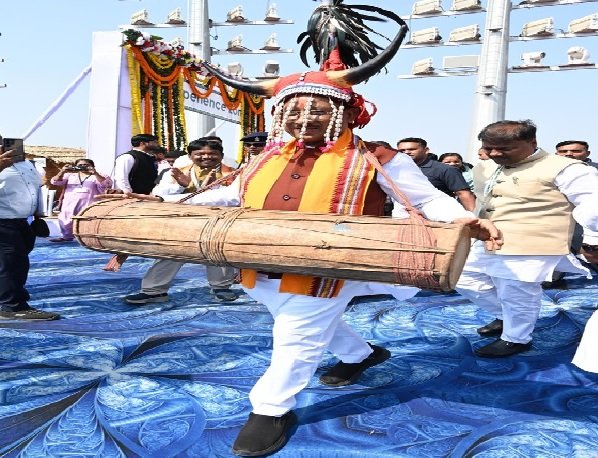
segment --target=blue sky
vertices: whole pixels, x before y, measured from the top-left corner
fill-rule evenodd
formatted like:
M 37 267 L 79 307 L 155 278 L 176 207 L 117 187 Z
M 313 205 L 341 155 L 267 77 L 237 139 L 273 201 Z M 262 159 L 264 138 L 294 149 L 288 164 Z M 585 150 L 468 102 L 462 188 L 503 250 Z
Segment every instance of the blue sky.
M 187 0 L 1 0 L 0 20 L 0 81 L 8 86 L 0 90 L 0 133 L 7 137 L 21 137 L 71 83 L 91 61 L 91 38 L 94 31 L 118 30 L 119 25 L 128 23 L 132 13 L 147 8 L 152 22 L 163 22 L 168 13 L 179 6 L 187 20 Z M 368 140 L 385 140 L 394 145 L 398 139 L 408 136 L 419 136 L 427 139 L 432 152 L 440 154 L 451 150 L 467 154 L 476 80 L 476 76 L 401 80 L 396 76 L 409 74 L 414 61 L 432 56 L 436 67 L 441 67 L 443 56 L 480 54 L 481 45 L 402 49 L 388 67 L 388 71 L 355 88 L 378 106 L 378 113 L 367 127 L 357 132 Z M 508 81 L 506 119 L 531 119 L 537 123 L 539 144 L 551 152 L 557 141 L 571 138 L 586 139 L 596 151 L 591 157 L 598 158 L 598 131 L 596 127 L 598 100 L 598 70 L 555 72 L 510 74 Z M 224 21 L 228 10 L 242 3 L 247 19 L 262 19 L 269 3 L 277 3 L 280 17 L 296 21 L 293 25 L 221 27 L 212 29 L 212 48 L 225 48 L 228 40 L 241 33 L 246 46 L 259 49 L 271 33 L 276 32 L 281 47 L 297 50 L 296 37 L 303 29 L 311 12 L 317 3 L 310 0 L 279 0 L 275 2 L 264 0 L 209 0 L 210 16 L 216 22 Z M 29 138 L 25 144 L 86 148 L 89 84 L 86 80 L 57 113 Z M 598 58 L 598 36 L 594 37 L 516 42 L 510 43 L 509 66 L 519 65 L 521 52 L 545 51 L 547 65 L 566 64 L 566 50 L 572 46 L 585 46 L 593 56 L 591 62 Z M 553 16 L 556 29 L 567 29 L 570 20 L 598 12 L 598 2 L 582 4 L 514 10 L 511 15 L 510 35 L 519 35 L 523 23 Z M 265 59 L 280 61 L 282 75 L 306 69 L 295 54 L 275 54 L 270 56 L 214 56 L 213 61 L 224 64 L 235 61 L 241 62 L 248 76 L 260 74 Z M 411 22 L 412 31 L 437 26 L 445 39 L 452 29 L 477 23 L 483 28 L 486 14 L 476 14 L 415 20 Z M 376 0 L 375 4 L 402 14 L 408 14 L 413 2 L 400 0 Z M 168 40 L 178 37 L 187 40 L 186 28 L 147 30 Z M 225 127 L 220 132 L 226 142 L 234 143 L 233 127 Z M 381 30 L 391 36 L 396 28 L 384 25 Z M 451 0 L 442 0 L 445 11 L 451 7 Z

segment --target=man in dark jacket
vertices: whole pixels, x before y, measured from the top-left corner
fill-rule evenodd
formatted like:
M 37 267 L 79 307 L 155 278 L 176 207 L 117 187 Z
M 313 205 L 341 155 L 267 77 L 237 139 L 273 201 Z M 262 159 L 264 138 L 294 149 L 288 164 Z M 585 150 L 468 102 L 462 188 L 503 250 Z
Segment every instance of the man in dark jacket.
M 157 177 L 157 170 L 155 156 L 148 151 L 150 148 L 158 146 L 158 139 L 154 135 L 148 134 L 139 134 L 131 137 L 131 143 L 133 148 L 129 151 L 118 156 L 115 161 L 114 178 L 115 188 L 124 192 L 133 192 L 141 194 L 150 194 L 154 186 L 154 182 Z

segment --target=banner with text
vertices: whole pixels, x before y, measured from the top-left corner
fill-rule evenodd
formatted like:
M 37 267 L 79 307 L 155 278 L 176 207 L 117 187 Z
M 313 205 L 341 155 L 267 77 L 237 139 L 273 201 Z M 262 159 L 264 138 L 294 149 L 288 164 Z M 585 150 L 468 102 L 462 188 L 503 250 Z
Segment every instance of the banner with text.
M 183 87 L 184 95 L 184 106 L 186 110 L 204 114 L 220 119 L 235 123 L 240 124 L 240 115 L 241 111 L 240 107 L 234 110 L 229 110 L 223 102 L 222 97 L 218 89 L 214 88 L 210 96 L 204 99 L 201 99 L 195 96 L 187 82 L 185 82 Z M 199 87 L 200 91 L 205 91 L 205 88 Z

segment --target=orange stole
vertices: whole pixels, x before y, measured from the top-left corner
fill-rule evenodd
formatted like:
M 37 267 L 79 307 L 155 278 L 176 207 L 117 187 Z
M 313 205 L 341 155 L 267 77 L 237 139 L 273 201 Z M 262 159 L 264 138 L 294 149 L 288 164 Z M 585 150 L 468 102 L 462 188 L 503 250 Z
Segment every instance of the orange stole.
M 351 130 L 346 130 L 341 136 L 331 150 L 322 154 L 316 161 L 314 167 L 307 180 L 300 202 L 298 211 L 324 213 L 358 215 L 363 214 L 366 192 L 375 175 L 375 169 L 358 151 L 366 149 L 362 143 L 358 149 L 353 146 L 353 136 Z M 271 152 L 254 159 L 241 184 L 243 199 L 242 206 L 262 209 L 267 195 L 269 191 L 286 167 L 296 150 L 296 140 L 291 140 L 278 152 Z M 286 273 L 281 278 L 280 292 L 319 297 L 333 297 L 337 296 L 343 284 L 341 280 Z M 256 270 L 242 269 L 241 275 L 243 287 L 254 288 L 256 280 Z

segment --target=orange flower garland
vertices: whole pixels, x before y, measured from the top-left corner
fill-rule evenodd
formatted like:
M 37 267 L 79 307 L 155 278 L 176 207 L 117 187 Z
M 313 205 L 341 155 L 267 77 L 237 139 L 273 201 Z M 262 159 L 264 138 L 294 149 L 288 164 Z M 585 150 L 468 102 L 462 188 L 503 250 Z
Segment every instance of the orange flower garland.
M 129 80 L 131 84 L 132 130 L 136 133 L 142 130 L 146 133 L 154 133 L 163 145 L 166 141 L 168 149 L 184 149 L 186 142 L 186 132 L 184 110 L 184 82 L 186 81 L 195 97 L 202 99 L 209 97 L 217 84 L 224 106 L 230 110 L 241 109 L 243 115 L 241 119 L 241 132 L 263 130 L 265 102 L 262 98 L 243 93 L 235 89 L 229 89 L 215 77 L 202 75 L 197 69 L 198 60 L 180 46 L 174 46 L 160 41 L 160 37 L 146 35 L 136 30 L 131 29 L 123 32 L 126 37 L 125 44 L 129 70 Z M 198 84 L 206 88 L 203 92 L 198 88 Z

